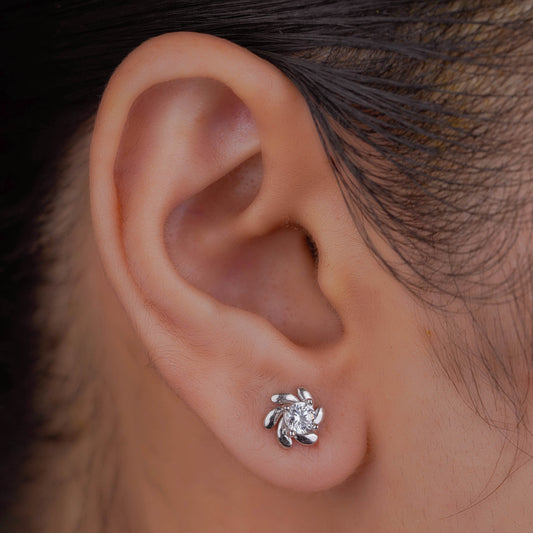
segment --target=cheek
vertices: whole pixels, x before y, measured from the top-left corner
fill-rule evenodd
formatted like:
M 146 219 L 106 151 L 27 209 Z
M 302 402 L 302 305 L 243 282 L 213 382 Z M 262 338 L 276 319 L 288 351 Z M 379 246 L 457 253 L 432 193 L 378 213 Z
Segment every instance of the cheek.
M 452 379 L 459 395 L 468 406 L 491 424 L 504 428 L 513 427 L 523 419 L 526 406 L 525 400 L 530 384 L 530 348 L 533 338 L 529 316 L 530 303 L 526 297 L 497 303 L 485 302 L 477 305 L 469 303 L 467 310 L 464 304 L 448 314 L 445 320 L 437 315 L 433 318 L 434 334 L 428 340 L 429 349 L 440 362 Z
M 374 323 L 362 329 L 361 335 L 363 351 L 357 382 L 367 400 L 369 427 L 369 457 L 366 492 L 362 497 L 365 505 L 377 512 L 389 504 L 391 511 L 389 528 L 394 531 L 396 518 L 407 515 L 418 516 L 423 508 L 428 520 L 443 523 L 443 531 L 449 531 L 451 526 L 444 518 L 455 514 L 466 508 L 481 496 L 497 488 L 512 465 L 515 449 L 501 430 L 490 427 L 468 403 L 439 363 L 433 347 L 442 335 L 444 321 L 421 311 L 410 295 L 398 290 L 394 282 L 388 284 L 380 279 L 379 289 L 367 294 L 372 302 L 361 299 L 358 304 L 368 312 L 360 314 L 361 324 Z

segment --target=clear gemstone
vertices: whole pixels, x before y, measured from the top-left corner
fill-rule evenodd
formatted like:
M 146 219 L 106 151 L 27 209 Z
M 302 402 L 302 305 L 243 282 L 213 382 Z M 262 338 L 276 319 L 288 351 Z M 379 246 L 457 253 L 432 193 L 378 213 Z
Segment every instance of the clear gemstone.
M 304 402 L 296 402 L 298 403 L 291 404 L 284 413 L 284 421 L 289 431 L 293 431 L 297 434 L 302 435 L 309 433 L 313 430 L 315 415 L 315 411 L 312 406 Z

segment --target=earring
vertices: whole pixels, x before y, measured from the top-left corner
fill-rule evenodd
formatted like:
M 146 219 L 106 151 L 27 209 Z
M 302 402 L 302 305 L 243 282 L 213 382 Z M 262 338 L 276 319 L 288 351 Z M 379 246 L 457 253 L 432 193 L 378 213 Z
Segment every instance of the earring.
M 292 448 L 292 437 L 302 444 L 310 445 L 317 442 L 318 436 L 314 432 L 318 427 L 324 416 L 324 411 L 321 406 L 314 410 L 312 396 L 305 388 L 297 388 L 298 397 L 289 393 L 282 393 L 273 395 L 270 400 L 279 406 L 270 411 L 265 418 L 264 425 L 266 429 L 270 429 L 277 424 L 277 434 L 279 442 L 283 447 Z

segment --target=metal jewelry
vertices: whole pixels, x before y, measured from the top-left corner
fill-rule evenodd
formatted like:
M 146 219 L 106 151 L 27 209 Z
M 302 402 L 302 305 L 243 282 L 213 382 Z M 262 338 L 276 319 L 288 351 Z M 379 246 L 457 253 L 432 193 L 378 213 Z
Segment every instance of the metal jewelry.
M 277 435 L 279 443 L 286 448 L 291 448 L 293 443 L 292 438 L 295 438 L 300 444 L 311 445 L 317 442 L 318 436 L 314 433 L 317 429 L 324 416 L 324 411 L 322 407 L 314 409 L 312 395 L 305 389 L 300 387 L 297 390 L 298 397 L 289 393 L 284 393 L 276 394 L 271 397 L 271 401 L 278 406 L 269 412 L 265 418 L 264 425 L 265 429 L 270 429 L 277 424 Z

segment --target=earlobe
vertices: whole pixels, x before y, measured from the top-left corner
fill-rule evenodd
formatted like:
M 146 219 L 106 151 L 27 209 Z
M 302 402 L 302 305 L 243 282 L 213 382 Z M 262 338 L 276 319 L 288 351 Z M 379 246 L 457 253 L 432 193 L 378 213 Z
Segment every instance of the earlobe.
M 320 490 L 340 484 L 358 468 L 366 450 L 363 401 L 350 405 L 357 396 L 343 397 L 342 389 L 347 390 L 347 343 L 341 316 L 319 282 L 319 276 L 328 277 L 326 265 L 317 265 L 307 228 L 318 227 L 313 201 L 320 198 L 342 203 L 303 98 L 280 72 L 244 49 L 212 37 L 174 33 L 148 42 L 126 59 L 111 80 L 99 110 L 91 151 L 91 198 L 95 233 L 106 272 L 163 380 L 190 405 L 238 459 L 256 473 L 277 484 L 303 490 Z M 298 436 L 298 441 L 314 445 L 284 451 L 262 424 L 271 395 L 282 390 L 291 390 L 305 383 L 329 413 L 317 444 L 310 432 Z

